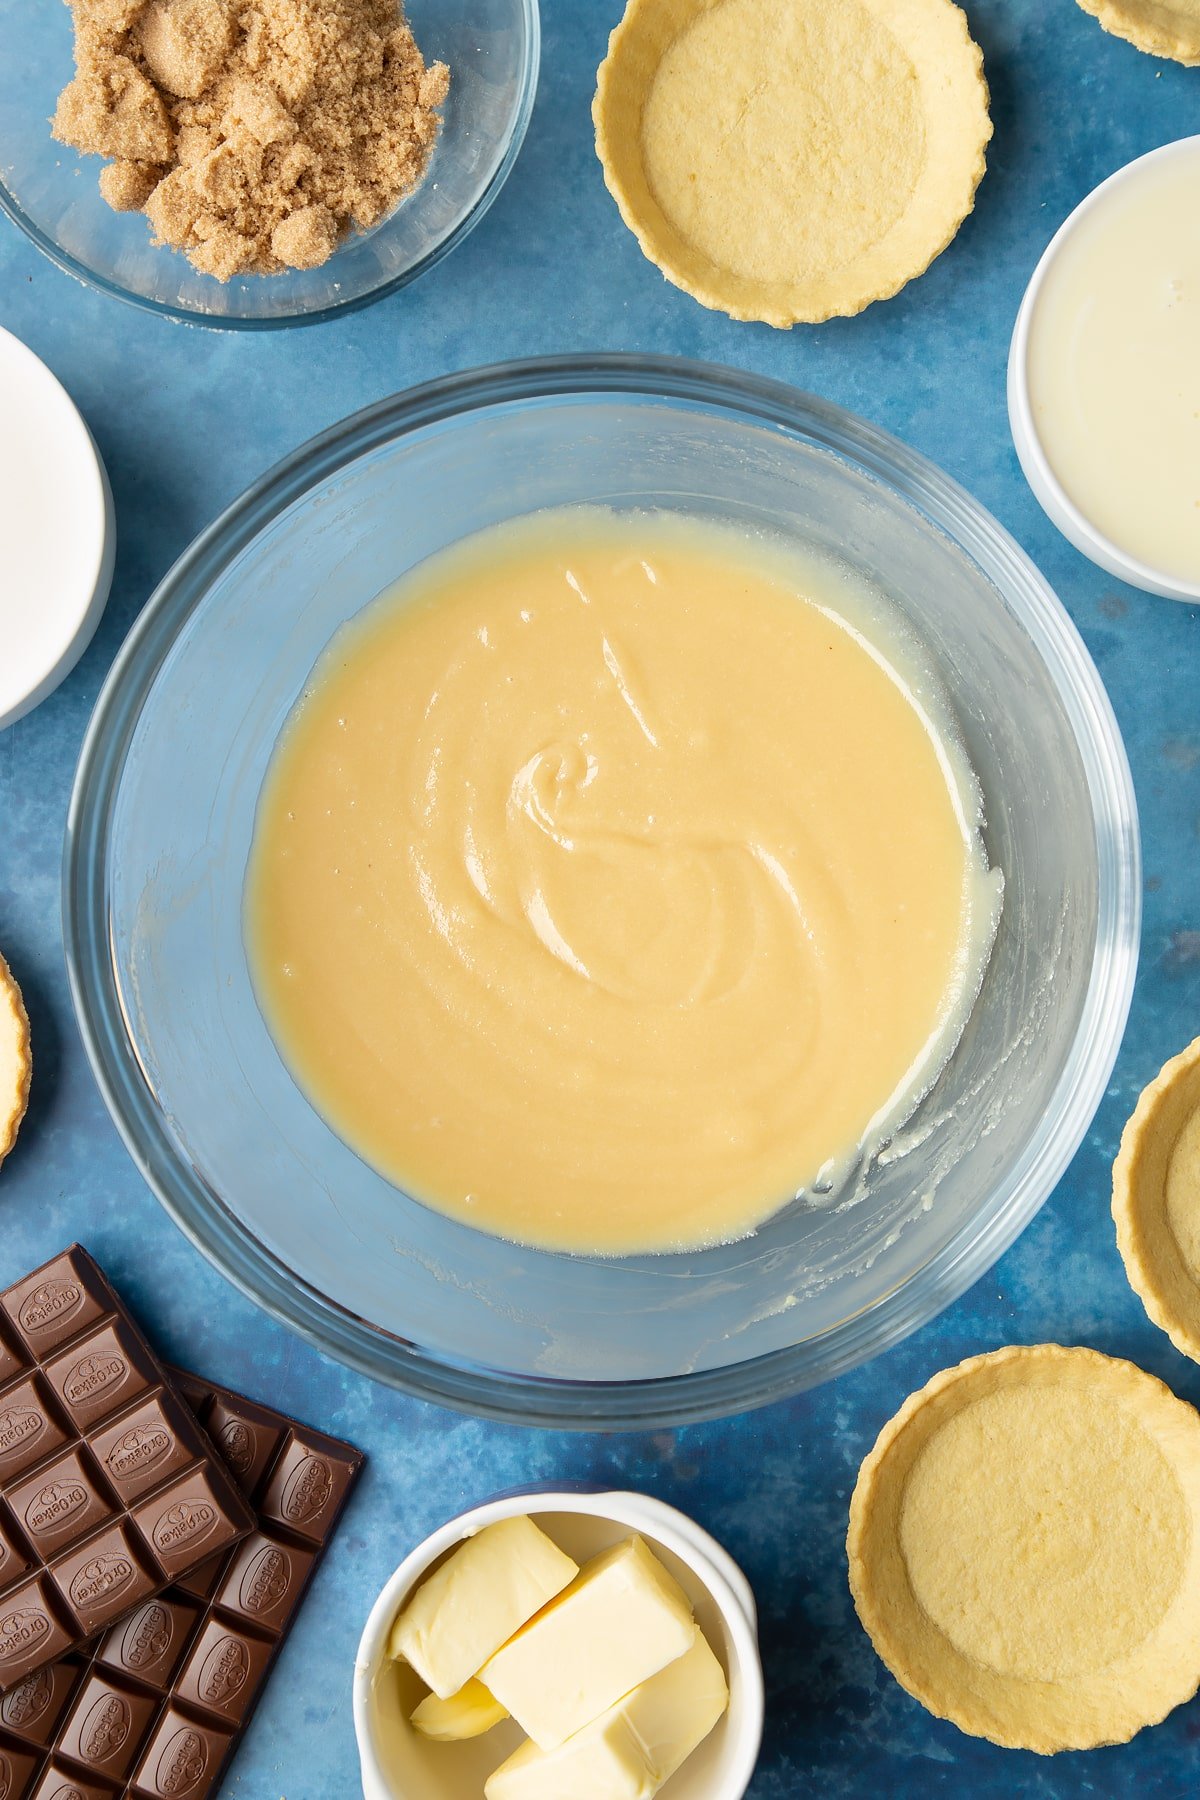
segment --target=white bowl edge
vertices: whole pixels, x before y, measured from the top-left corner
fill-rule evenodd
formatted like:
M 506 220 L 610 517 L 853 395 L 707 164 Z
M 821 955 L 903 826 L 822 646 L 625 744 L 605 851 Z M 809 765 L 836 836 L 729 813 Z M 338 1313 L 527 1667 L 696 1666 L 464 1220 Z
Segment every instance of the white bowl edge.
M 76 402 L 46 363 L 22 339 L 0 326 L 0 350 L 14 357 L 62 402 L 77 444 L 86 447 L 86 512 L 95 518 L 89 541 L 91 576 L 86 590 L 80 589 L 72 609 L 55 608 L 56 624 L 61 628 L 54 646 L 52 660 L 42 665 L 35 679 L 6 706 L 0 698 L 0 732 L 26 716 L 66 680 L 92 641 L 107 603 L 115 569 L 116 539 L 115 507 L 107 470 L 94 437 Z M 78 501 L 83 473 L 75 459 L 66 459 L 77 485 L 63 497 Z M 78 537 L 85 509 L 76 504 L 72 508 L 72 530 Z
M 1010 425 L 1018 459 L 1033 493 L 1052 522 L 1075 547 L 1100 568 L 1138 589 L 1189 604 L 1200 600 L 1200 583 L 1181 581 L 1127 553 L 1096 528 L 1066 493 L 1048 460 L 1034 422 L 1028 383 L 1028 348 L 1033 311 L 1050 268 L 1062 245 L 1102 197 L 1148 163 L 1200 145 L 1200 134 L 1167 143 L 1123 165 L 1088 193 L 1060 225 L 1040 258 L 1021 301 L 1011 341 L 1007 373 L 1007 397 Z

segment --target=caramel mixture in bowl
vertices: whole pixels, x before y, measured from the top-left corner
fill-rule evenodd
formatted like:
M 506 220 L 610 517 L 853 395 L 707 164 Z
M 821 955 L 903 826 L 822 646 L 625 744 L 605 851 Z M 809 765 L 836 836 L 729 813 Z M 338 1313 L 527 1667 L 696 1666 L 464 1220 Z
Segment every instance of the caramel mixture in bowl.
M 715 522 L 573 510 L 497 528 L 430 560 L 333 639 L 283 734 L 262 794 L 248 875 L 247 929 L 252 975 L 269 1028 L 304 1089 L 345 1140 L 407 1192 L 507 1238 L 585 1254 L 675 1250 L 744 1236 L 799 1191 L 829 1192 L 863 1147 L 876 1145 L 914 1106 L 952 1050 L 976 994 L 995 925 L 998 878 L 985 868 L 975 782 L 884 616 L 833 569 Z

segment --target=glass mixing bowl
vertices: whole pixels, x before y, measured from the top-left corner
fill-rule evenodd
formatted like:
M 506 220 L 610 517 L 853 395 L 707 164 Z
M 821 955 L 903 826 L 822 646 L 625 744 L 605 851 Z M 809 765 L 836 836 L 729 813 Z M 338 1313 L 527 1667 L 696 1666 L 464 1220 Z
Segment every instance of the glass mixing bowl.
M 1080 1142 L 1104 1090 L 1126 1017 L 1136 962 L 1140 887 L 1135 801 L 1119 732 L 1097 673 L 1061 605 L 1010 537 L 944 474 L 885 434 L 826 403 L 733 371 L 665 359 L 601 357 L 530 362 L 452 376 L 378 404 L 311 442 L 259 482 L 194 543 L 148 603 L 106 681 L 84 746 L 68 821 L 64 927 L 77 1012 L 98 1080 L 139 1168 L 192 1241 L 245 1292 L 337 1358 L 428 1399 L 511 1420 L 579 1426 L 655 1426 L 745 1409 L 829 1377 L 884 1349 L 930 1318 L 986 1270 L 1042 1205 Z M 940 670 L 986 799 L 988 852 L 1007 877 L 1004 911 L 988 972 L 962 1042 L 918 1113 L 864 1172 L 855 1204 L 823 1211 L 790 1206 L 745 1241 L 690 1255 L 593 1260 L 516 1247 L 427 1210 L 363 1163 L 313 1110 L 282 1063 L 254 1001 L 242 935 L 242 886 L 259 790 L 277 733 L 333 631 L 413 564 L 467 533 L 534 509 L 583 501 L 714 515 L 795 534 L 878 581 L 904 611 Z
M 73 74 L 71 12 L 56 0 L 0 0 L 0 207 L 60 268 L 107 293 L 172 318 L 224 328 L 262 329 L 311 322 L 366 304 L 408 283 L 450 251 L 482 217 L 508 176 L 522 143 L 536 92 L 540 38 L 537 0 L 406 0 L 405 11 L 426 61 L 444 60 L 451 68 L 451 90 L 443 112 L 443 128 L 422 184 L 372 231 L 350 236 L 330 261 L 318 269 L 235 279 L 224 284 L 195 270 L 180 252 L 155 245 L 145 216 L 112 212 L 96 185 L 102 162 L 54 142 L 48 126 L 60 91 Z

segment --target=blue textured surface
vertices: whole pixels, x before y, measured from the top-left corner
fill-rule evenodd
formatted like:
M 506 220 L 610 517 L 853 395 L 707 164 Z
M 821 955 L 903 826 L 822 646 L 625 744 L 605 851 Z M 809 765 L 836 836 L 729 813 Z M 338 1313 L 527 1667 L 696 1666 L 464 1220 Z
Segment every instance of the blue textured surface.
M 75 286 L 0 220 L 0 320 L 49 362 L 84 410 L 111 471 L 120 529 L 116 587 L 95 644 L 63 689 L 0 738 L 0 941 L 25 987 L 35 1031 L 36 1077 L 28 1123 L 0 1182 L 0 1279 L 8 1281 L 77 1236 L 91 1246 L 170 1356 L 352 1437 L 370 1453 L 370 1469 L 223 1791 L 226 1800 L 325 1800 L 358 1792 L 348 1693 L 354 1645 L 373 1594 L 414 1541 L 463 1504 L 530 1480 L 590 1478 L 647 1489 L 691 1511 L 743 1561 L 760 1597 L 770 1714 L 754 1800 L 903 1794 L 1173 1796 L 1193 1793 L 1200 1750 L 1200 1702 L 1123 1748 L 1047 1761 L 992 1749 L 925 1715 L 883 1671 L 856 1623 L 846 1590 L 843 1539 L 848 1497 L 859 1460 L 900 1400 L 942 1365 L 1009 1341 L 1076 1341 L 1132 1357 L 1199 1402 L 1200 1376 L 1147 1321 L 1123 1278 L 1108 1211 L 1109 1168 L 1123 1122 L 1143 1082 L 1200 1028 L 1200 926 L 1194 874 L 1200 852 L 1200 707 L 1196 687 L 1197 611 L 1114 585 L 1057 536 L 1024 486 L 1009 439 L 1004 399 L 1006 345 L 1024 284 L 1053 229 L 1090 187 L 1132 156 L 1200 127 L 1200 73 L 1151 60 L 1106 35 L 1069 0 L 975 0 L 968 8 L 991 81 L 997 130 L 976 213 L 926 277 L 859 319 L 781 334 L 712 316 L 662 282 L 623 229 L 593 160 L 588 104 L 616 0 L 543 0 L 547 40 L 541 92 L 526 148 L 503 195 L 467 244 L 415 288 L 340 323 L 263 337 L 220 335 L 165 324 Z M 123 634 L 174 557 L 222 505 L 279 456 L 349 411 L 417 380 L 500 357 L 591 348 L 655 350 L 712 358 L 795 382 L 880 422 L 940 462 L 994 510 L 1050 576 L 1101 666 L 1128 744 L 1142 811 L 1147 876 L 1143 961 L 1128 1035 L 1105 1103 L 1068 1176 L 1016 1248 L 952 1310 L 886 1358 L 796 1402 L 724 1424 L 642 1437 L 568 1437 L 490 1426 L 425 1408 L 340 1370 L 255 1311 L 187 1246 L 135 1174 L 99 1099 L 73 1023 L 63 967 L 57 896 L 61 837 L 74 762 L 93 698 Z

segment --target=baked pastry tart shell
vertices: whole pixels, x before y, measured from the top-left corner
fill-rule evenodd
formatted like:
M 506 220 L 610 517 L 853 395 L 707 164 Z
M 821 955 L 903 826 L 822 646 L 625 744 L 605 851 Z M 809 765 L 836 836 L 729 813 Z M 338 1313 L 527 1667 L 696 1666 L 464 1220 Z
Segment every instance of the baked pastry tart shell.
M 860 1619 L 890 1672 L 929 1711 L 999 1745 L 1047 1753 L 1125 1741 L 1197 1692 L 1200 1673 L 1200 1415 L 1134 1365 L 1085 1349 L 1042 1346 L 1005 1348 L 940 1373 L 901 1407 L 863 1463 L 851 1504 L 848 1543 L 850 1584 Z
M 1196 0 L 1077 0 L 1083 10 L 1096 18 L 1105 31 L 1126 41 L 1144 53 L 1173 60 L 1188 66 L 1200 65 L 1200 3 Z
M 12 1148 L 27 1108 L 31 1074 L 29 1022 L 20 990 L 4 958 L 0 955 L 0 1164 Z
M 1112 1204 L 1118 1243 L 1128 1278 L 1153 1322 L 1165 1331 L 1180 1352 L 1200 1362 L 1200 1042 L 1200 1038 L 1168 1062 L 1142 1093 L 1124 1131 L 1114 1168 Z
M 593 114 L 604 179 L 644 253 L 672 282 L 711 309 L 781 327 L 853 314 L 896 293 L 945 249 L 972 208 L 992 130 L 981 54 L 953 0 L 630 0 L 599 71 Z

